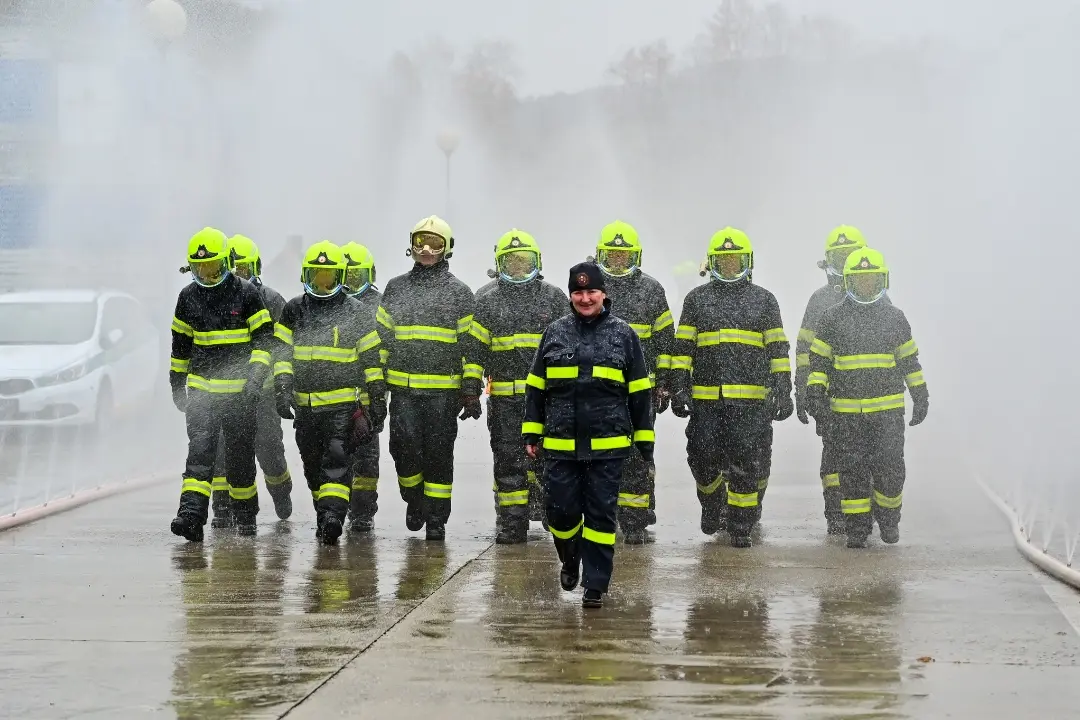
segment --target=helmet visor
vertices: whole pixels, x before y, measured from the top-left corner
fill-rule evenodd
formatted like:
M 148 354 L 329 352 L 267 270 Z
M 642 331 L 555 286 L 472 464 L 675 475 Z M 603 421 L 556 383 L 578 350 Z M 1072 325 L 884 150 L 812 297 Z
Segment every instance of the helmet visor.
M 886 274 L 876 272 L 870 273 L 865 272 L 852 274 L 845 277 L 845 287 L 848 295 L 858 302 L 863 303 L 871 303 L 877 301 L 885 294 L 886 286 Z
M 220 284 L 224 280 L 228 270 L 228 262 L 224 257 L 219 259 L 200 262 L 191 262 L 190 265 L 192 276 L 195 282 L 204 287 L 214 287 Z
M 412 250 L 414 254 L 423 255 L 436 255 L 441 254 L 445 251 L 446 245 L 446 241 L 442 236 L 435 233 L 421 232 L 412 236 Z
M 340 290 L 343 272 L 339 268 L 317 267 L 304 267 L 302 271 L 302 280 L 307 293 L 316 297 L 329 297 L 334 295 Z
M 238 260 L 234 262 L 233 273 L 242 278 L 250 280 L 252 278 L 256 275 L 256 267 L 255 262 L 243 260 Z
M 640 265 L 640 251 L 634 250 L 616 250 L 600 249 L 597 254 L 597 264 L 607 273 L 614 276 L 628 275 Z
M 750 255 L 746 253 L 722 253 L 710 256 L 709 261 L 710 270 L 714 276 L 723 281 L 732 282 L 739 280 L 746 276 L 750 269 Z
M 497 261 L 497 270 L 502 278 L 511 282 L 525 282 L 535 277 L 538 272 L 538 255 L 531 251 L 515 251 L 500 256 Z
M 843 275 L 844 267 L 848 256 L 857 248 L 853 247 L 846 247 L 830 250 L 826 252 L 826 263 L 827 269 L 832 271 L 832 274 Z
M 344 284 L 349 292 L 358 292 L 365 289 L 372 284 L 372 273 L 371 268 L 353 266 L 347 269 Z

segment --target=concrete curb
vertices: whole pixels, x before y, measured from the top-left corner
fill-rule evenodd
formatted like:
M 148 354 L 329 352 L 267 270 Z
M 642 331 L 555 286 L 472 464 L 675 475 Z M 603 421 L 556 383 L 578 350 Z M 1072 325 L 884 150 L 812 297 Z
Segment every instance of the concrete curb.
M 987 496 L 1010 521 L 1015 545 L 1022 555 L 1033 564 L 1046 573 L 1071 586 L 1080 589 L 1080 572 L 1072 568 L 1045 552 L 1040 550 L 1030 543 L 1024 535 L 1019 518 L 1013 509 L 982 481 L 981 477 L 975 476 L 975 480 Z
M 0 516 L 0 532 L 24 525 L 51 515 L 62 513 L 110 496 L 140 489 L 164 482 L 174 475 L 157 475 L 106 485 L 100 485 L 94 488 L 78 491 L 70 495 L 50 500 L 40 505 L 30 507 Z

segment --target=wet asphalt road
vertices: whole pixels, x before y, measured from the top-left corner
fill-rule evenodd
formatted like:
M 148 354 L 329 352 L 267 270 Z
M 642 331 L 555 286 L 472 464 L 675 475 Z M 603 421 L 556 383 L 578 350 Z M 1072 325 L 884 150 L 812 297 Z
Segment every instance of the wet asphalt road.
M 455 502 L 446 544 L 429 544 L 404 528 L 404 509 L 384 455 L 381 507 L 374 536 L 323 548 L 314 542 L 314 514 L 299 486 L 295 492 L 297 511 L 289 522 L 276 522 L 266 493 L 257 539 L 210 530 L 205 545 L 189 545 L 168 534 L 180 481 L 104 501 L 0 535 L 0 717 L 57 718 L 424 717 L 428 718 L 649 717 L 1059 718 L 1080 715 L 1080 637 L 1013 546 L 1004 521 L 950 458 L 913 432 L 909 446 L 909 479 L 900 546 L 851 551 L 825 535 L 812 434 L 797 424 L 778 428 L 776 463 L 755 548 L 740 551 L 698 533 L 696 503 L 672 417 L 661 422 L 659 513 L 655 543 L 641 547 L 618 546 L 613 590 L 603 611 L 583 611 L 579 594 L 560 591 L 553 547 L 537 524 L 528 546 L 493 546 L 489 455 L 481 425 L 468 426 L 458 444 Z M 1063 603 L 1079 604 L 1080 595 L 1067 591 Z

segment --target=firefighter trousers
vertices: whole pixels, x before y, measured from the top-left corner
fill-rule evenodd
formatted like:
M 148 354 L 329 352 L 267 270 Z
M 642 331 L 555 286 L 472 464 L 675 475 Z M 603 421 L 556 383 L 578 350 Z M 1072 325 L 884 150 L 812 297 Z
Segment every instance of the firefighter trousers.
M 521 430 L 525 409 L 524 395 L 489 397 L 487 404 L 487 420 L 494 467 L 494 491 L 497 518 L 501 520 L 517 521 L 527 524 L 529 520 L 543 520 L 544 492 L 538 479 L 541 461 L 530 459 L 524 452 Z
M 259 510 L 255 465 L 256 403 L 247 395 L 240 393 L 217 393 L 189 390 L 185 417 L 188 440 L 188 450 L 178 515 L 189 517 L 201 525 L 206 523 L 212 491 L 213 469 L 220 445 L 224 445 L 225 474 L 229 479 L 229 493 L 234 515 L 240 523 L 246 520 L 253 522 Z
M 340 409 L 321 409 L 317 412 L 302 408 L 297 410 L 294 426 L 297 446 L 302 459 L 304 475 L 311 492 L 316 512 L 318 516 L 331 515 L 344 522 L 349 507 L 351 482 L 351 460 L 346 448 L 352 429 L 352 415 L 355 408 L 352 404 L 343 404 Z
M 445 524 L 451 513 L 451 500 L 454 470 L 454 447 L 458 432 L 458 415 L 461 409 L 461 397 L 458 390 L 421 390 L 392 387 L 389 409 L 389 451 L 394 461 L 402 499 L 409 505 L 423 508 L 425 520 Z M 519 434 L 518 448 L 522 447 Z
M 697 486 L 697 494 L 704 516 L 727 517 L 727 530 L 733 537 L 747 537 L 761 516 L 761 504 L 766 490 L 771 469 L 773 429 L 766 405 L 759 401 L 728 401 L 724 402 L 699 400 L 695 402 L 686 430 L 687 442 L 687 461 Z
M 575 567 L 580 561 L 582 570 L 581 578 L 583 588 L 607 592 L 612 573 L 614 552 L 618 495 L 625 459 L 583 461 L 548 458 L 545 462 L 544 480 L 546 485 L 547 513 L 549 525 L 560 560 Z
M 897 527 L 900 521 L 903 489 L 906 476 L 904 453 L 905 419 L 903 410 L 889 410 L 880 412 L 859 414 L 833 413 L 829 423 L 829 433 L 835 452 L 835 465 L 843 495 L 841 505 L 848 536 L 864 537 L 870 534 L 874 518 L 883 529 Z
M 359 444 L 354 450 L 352 460 L 352 488 L 349 511 L 350 518 L 373 519 L 378 510 L 378 489 L 380 454 L 380 436 L 373 434 L 369 439 Z
M 254 443 L 255 456 L 263 473 L 265 485 L 272 498 L 287 497 L 291 493 L 292 483 L 285 456 L 281 419 L 276 410 L 273 393 L 266 393 L 259 398 L 256 408 L 256 433 Z M 229 512 L 231 507 L 227 474 L 225 467 L 225 442 L 220 440 L 213 468 L 212 495 L 212 505 L 215 516 Z
M 832 522 L 842 520 L 841 500 L 843 496 L 841 491 L 839 476 L 836 470 L 835 453 L 832 441 L 825 422 L 817 421 L 818 433 L 822 440 L 822 449 L 819 473 L 821 479 L 824 503 L 824 514 L 827 521 Z

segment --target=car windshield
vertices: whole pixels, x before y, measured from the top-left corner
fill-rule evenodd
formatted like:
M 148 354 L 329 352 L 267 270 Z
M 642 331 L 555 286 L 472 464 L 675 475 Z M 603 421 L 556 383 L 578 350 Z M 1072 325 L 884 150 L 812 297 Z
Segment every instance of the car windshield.
M 0 306 L 0 345 L 72 345 L 90 340 L 93 336 L 97 318 L 97 305 L 93 302 L 45 302 L 41 303 L 3 302 Z

